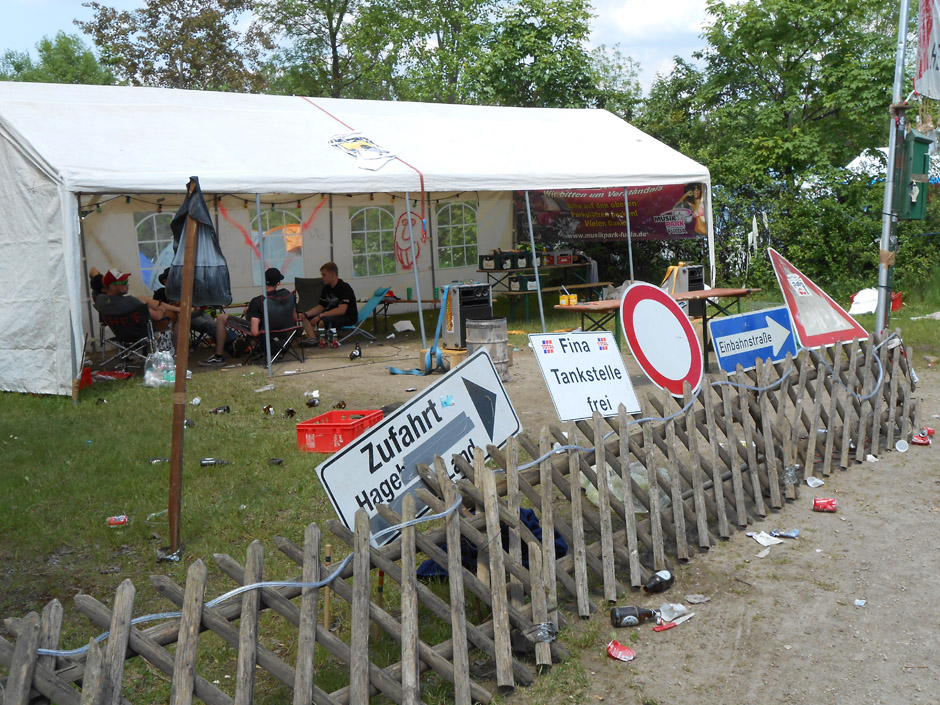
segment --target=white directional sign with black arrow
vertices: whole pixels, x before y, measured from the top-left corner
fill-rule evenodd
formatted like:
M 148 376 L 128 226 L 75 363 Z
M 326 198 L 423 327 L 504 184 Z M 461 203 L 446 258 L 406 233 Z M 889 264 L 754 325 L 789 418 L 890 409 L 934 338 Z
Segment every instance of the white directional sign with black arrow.
M 356 511 L 361 508 L 369 512 L 372 535 L 389 526 L 377 513 L 377 504 L 387 504 L 400 513 L 403 497 L 425 486 L 417 472 L 418 464 L 432 465 L 435 454 L 446 460 L 452 477 L 458 474 L 451 461 L 452 455 L 459 454 L 470 460 L 476 447 L 486 450 L 487 445 L 501 446 L 508 438 L 522 430 L 520 422 L 488 354 L 480 350 L 324 463 L 317 468 L 317 473 L 338 516 L 351 529 Z M 416 505 L 418 516 L 428 510 L 416 497 Z M 388 536 L 373 544 L 382 545 L 395 538 Z

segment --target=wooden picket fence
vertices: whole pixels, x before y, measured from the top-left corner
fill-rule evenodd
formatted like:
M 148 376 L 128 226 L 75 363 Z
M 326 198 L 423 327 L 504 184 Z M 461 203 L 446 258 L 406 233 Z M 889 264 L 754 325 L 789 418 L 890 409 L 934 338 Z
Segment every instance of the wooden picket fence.
M 184 587 L 161 575 L 150 581 L 181 614 L 145 629 L 132 622 L 135 588 L 129 579 L 119 586 L 110 609 L 88 594 L 75 596 L 75 606 L 97 628 L 111 631 L 103 646 L 93 639 L 82 655 L 47 654 L 40 649 L 57 650 L 63 609 L 55 599 L 41 613 L 4 621 L 15 643 L 0 637 L 0 662 L 9 672 L 0 682 L 2 704 L 116 705 L 121 702 L 126 660 L 139 658 L 171 679 L 170 703 L 179 705 L 197 698 L 210 705 L 252 704 L 259 669 L 291 690 L 294 705 L 364 703 L 377 694 L 382 702 L 420 703 L 428 676 L 449 684 L 446 696 L 461 704 L 492 701 L 493 693 L 531 684 L 538 674 L 568 654 L 553 634 L 571 612 L 584 619 L 616 602 L 656 571 L 675 565 L 798 498 L 802 481 L 810 475 L 827 475 L 911 437 L 918 427 L 918 406 L 909 349 L 871 339 L 801 353 L 800 357 L 709 379 L 699 393 L 678 401 L 667 394 L 650 394 L 638 416 L 626 414 L 543 429 L 537 439 L 521 433 L 501 450 L 490 446 L 490 465 L 479 451 L 472 463 L 458 456 L 454 459 L 463 476 L 454 481 L 442 460 L 418 468 L 425 485 L 416 498 L 446 518 L 413 525 L 414 499 L 406 496 L 401 517 L 385 505 L 379 511 L 393 525 L 404 524 L 399 541 L 379 549 L 370 546 L 368 517 L 361 511 L 352 530 L 334 519 L 325 523 L 333 539 L 349 546 L 352 560 L 338 565 L 321 560 L 321 529 L 314 523 L 306 528 L 303 546 L 278 537 L 274 545 L 302 568 L 300 576 L 245 591 L 231 601 L 206 603 L 207 567 L 199 559 L 190 566 Z M 232 649 L 232 694 L 200 675 L 199 634 L 208 629 Z M 259 616 L 266 609 L 296 630 L 296 657 L 291 664 L 263 645 Z M 241 587 L 262 581 L 265 550 L 257 540 L 248 547 L 245 565 L 224 554 L 214 557 L 221 571 Z M 341 689 L 325 692 L 313 664 L 318 645 L 349 674 Z M 416 578 L 416 561 L 421 554 L 447 569 L 447 599 Z M 321 622 L 321 608 L 331 597 L 349 603 L 349 628 L 335 633 Z M 376 568 L 397 584 L 400 603 L 391 608 L 371 595 L 371 572 Z M 400 661 L 381 668 L 369 657 L 377 638 L 400 643 Z M 471 649 L 496 667 L 487 681 L 471 676 Z M 523 505 L 535 510 L 541 526 L 541 540 L 519 519 Z M 476 566 L 462 563 L 461 539 L 477 548 Z M 555 532 L 571 547 L 564 556 L 556 555 Z M 588 478 L 597 506 L 582 493 L 582 474 Z M 426 635 L 448 631 L 451 639 L 431 644 Z

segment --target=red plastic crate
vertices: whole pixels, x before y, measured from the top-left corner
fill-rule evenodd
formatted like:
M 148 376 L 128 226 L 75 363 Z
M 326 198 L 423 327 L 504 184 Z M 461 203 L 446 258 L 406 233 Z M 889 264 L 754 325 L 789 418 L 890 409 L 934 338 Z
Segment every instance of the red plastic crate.
M 339 410 L 325 413 L 296 425 L 299 450 L 310 452 L 331 453 L 340 449 L 361 435 L 365 430 L 381 421 L 383 417 L 382 410 Z

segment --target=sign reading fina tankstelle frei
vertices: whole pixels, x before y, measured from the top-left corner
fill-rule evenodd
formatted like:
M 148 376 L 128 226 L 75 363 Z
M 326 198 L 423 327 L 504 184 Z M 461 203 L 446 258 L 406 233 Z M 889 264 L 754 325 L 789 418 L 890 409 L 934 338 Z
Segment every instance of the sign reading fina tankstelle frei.
M 605 331 L 563 334 L 530 334 L 529 339 L 560 420 L 579 420 L 591 418 L 596 410 L 603 416 L 617 415 L 620 403 L 624 405 L 628 413 L 640 412 L 640 406 L 613 334 Z
M 774 361 L 784 359 L 788 353 L 795 356 L 797 349 L 790 313 L 786 306 L 782 306 L 731 316 L 709 319 L 709 334 L 721 368 L 727 372 L 734 372 L 739 364 L 746 370 L 754 368 L 757 360 Z
M 501 446 L 508 438 L 522 430 L 521 424 L 488 354 L 480 350 L 318 467 L 317 474 L 339 518 L 350 528 L 354 527 L 354 515 L 360 508 L 368 511 L 372 535 L 390 525 L 377 514 L 376 505 L 385 503 L 400 514 L 403 497 L 425 486 L 417 471 L 418 464 L 432 465 L 436 454 L 446 461 L 451 477 L 458 476 L 451 459 L 457 453 L 471 461 L 475 447 L 486 451 L 487 445 Z M 416 496 L 416 512 L 419 516 L 429 510 Z M 372 544 L 379 546 L 394 540 L 395 536 L 387 535 Z

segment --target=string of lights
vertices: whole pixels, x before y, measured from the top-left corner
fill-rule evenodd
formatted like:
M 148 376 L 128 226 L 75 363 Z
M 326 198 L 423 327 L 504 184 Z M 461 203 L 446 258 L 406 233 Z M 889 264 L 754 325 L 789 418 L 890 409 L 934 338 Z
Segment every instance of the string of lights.
M 164 206 L 164 198 L 152 200 L 137 195 L 127 194 L 119 194 L 104 198 L 96 196 L 90 196 L 88 202 L 82 204 L 80 214 L 83 219 L 92 213 L 101 214 L 108 203 L 123 198 L 125 204 L 137 203 L 162 213 Z M 312 199 L 322 200 L 327 195 L 320 193 L 279 201 L 262 201 L 262 208 L 272 211 L 288 205 L 302 210 L 304 201 Z M 458 192 L 452 194 L 430 199 L 431 204 L 435 205 L 465 198 L 468 193 L 473 193 L 479 203 L 479 192 Z M 210 197 L 216 204 L 224 198 L 240 201 L 243 209 L 249 209 L 249 204 L 254 205 L 254 200 L 244 198 L 230 194 L 217 194 Z M 387 196 L 393 204 L 402 197 L 393 193 L 378 193 L 373 192 L 368 194 L 369 200 L 373 201 L 376 195 Z M 364 196 L 366 194 L 334 194 L 334 198 L 343 197 L 350 199 Z M 421 199 L 412 199 L 411 207 L 417 207 Z M 165 204 L 169 207 L 177 208 L 180 204 Z

